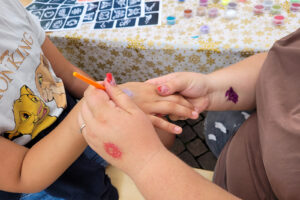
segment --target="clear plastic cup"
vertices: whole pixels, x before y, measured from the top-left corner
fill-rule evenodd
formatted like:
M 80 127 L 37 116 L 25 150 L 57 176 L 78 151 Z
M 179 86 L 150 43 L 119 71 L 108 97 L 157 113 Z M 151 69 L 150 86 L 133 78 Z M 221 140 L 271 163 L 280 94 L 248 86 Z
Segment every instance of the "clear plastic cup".
M 176 22 L 176 17 L 172 16 L 168 16 L 166 19 L 167 21 L 167 25 L 174 25 Z
M 275 15 L 277 15 L 281 13 L 281 6 L 278 4 L 276 4 L 272 6 L 271 9 L 271 13 Z
M 210 18 L 214 18 L 218 16 L 218 9 L 216 8 L 212 8 L 208 10 L 208 15 Z
M 292 3 L 290 7 L 290 10 L 294 12 L 298 12 L 300 9 L 300 3 Z
M 264 6 L 262 4 L 258 4 L 254 6 L 253 10 L 254 14 L 259 15 L 264 13 Z

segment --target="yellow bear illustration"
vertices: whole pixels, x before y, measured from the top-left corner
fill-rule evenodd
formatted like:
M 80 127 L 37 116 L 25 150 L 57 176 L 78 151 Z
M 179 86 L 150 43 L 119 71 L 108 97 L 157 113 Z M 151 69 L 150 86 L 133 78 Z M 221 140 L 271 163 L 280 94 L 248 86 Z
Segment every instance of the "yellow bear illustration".
M 51 125 L 57 118 L 49 115 L 49 109 L 41 99 L 34 95 L 32 91 L 25 85 L 20 89 L 20 95 L 19 99 L 15 100 L 13 107 L 14 116 L 15 120 L 15 129 L 7 132 L 9 134 L 7 138 L 11 139 L 16 136 L 23 135 L 31 135 L 32 139 L 33 139 L 43 130 Z

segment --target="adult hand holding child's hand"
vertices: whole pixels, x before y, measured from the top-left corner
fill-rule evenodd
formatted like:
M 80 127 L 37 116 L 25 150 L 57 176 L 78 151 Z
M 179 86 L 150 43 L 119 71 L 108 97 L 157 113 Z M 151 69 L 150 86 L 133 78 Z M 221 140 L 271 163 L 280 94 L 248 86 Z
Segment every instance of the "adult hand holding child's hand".
M 157 86 L 157 93 L 162 96 L 167 96 L 172 95 L 178 93 L 184 97 L 194 106 L 196 111 L 200 113 L 206 109 L 207 109 L 210 103 L 210 95 L 208 79 L 206 75 L 198 73 L 190 72 L 178 72 L 172 73 L 167 75 L 156 78 L 151 79 L 146 82 Z M 170 116 L 171 120 L 179 119 L 183 119 L 178 117 L 174 116 Z
M 92 148 L 106 160 L 113 165 L 119 168 L 128 174 L 133 173 L 138 173 L 152 158 L 156 154 L 165 148 L 159 139 L 149 119 L 145 113 L 139 109 L 137 105 L 133 102 L 129 96 L 122 92 L 122 90 L 112 81 L 109 83 L 106 79 L 104 82 L 106 92 L 97 89 L 93 87 L 89 87 L 85 92 L 81 112 L 82 119 L 86 126 L 83 130 L 83 135 L 90 146 Z
M 128 91 L 129 95 L 136 105 L 144 112 L 148 115 L 152 123 L 155 127 L 168 132 L 173 133 L 177 133 L 175 134 L 181 133 L 182 129 L 179 127 L 161 118 L 161 116 L 172 115 L 186 118 L 197 119 L 199 114 L 194 110 L 194 106 L 180 95 L 176 94 L 165 96 L 160 96 L 156 91 L 156 86 L 152 84 L 143 82 L 129 82 L 121 85 L 120 86 L 123 90 Z

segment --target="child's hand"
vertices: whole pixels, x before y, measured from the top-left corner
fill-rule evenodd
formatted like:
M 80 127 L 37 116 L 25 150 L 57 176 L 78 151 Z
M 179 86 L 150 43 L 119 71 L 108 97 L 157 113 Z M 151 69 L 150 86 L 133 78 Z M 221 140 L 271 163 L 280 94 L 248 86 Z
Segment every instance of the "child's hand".
M 83 135 L 90 146 L 107 161 L 129 174 L 132 173 L 137 173 L 142 170 L 145 165 L 159 152 L 165 149 L 159 139 L 149 119 L 145 113 L 140 110 L 130 97 L 123 93 L 121 89 L 116 86 L 112 86 L 106 80 L 104 83 L 106 90 L 106 92 L 97 89 L 93 87 L 89 87 L 85 92 L 82 101 L 81 115 L 79 122 L 81 126 L 85 122 L 85 127 L 82 131 Z
M 198 113 L 194 109 L 193 105 L 185 99 L 180 95 L 176 94 L 168 96 L 161 96 L 157 94 L 156 90 L 156 86 L 148 83 L 136 82 L 130 82 L 120 85 L 123 90 L 127 90 L 129 94 L 133 100 L 139 107 L 142 110 L 147 114 L 148 114 L 154 126 L 169 132 L 175 133 L 179 133 L 182 131 L 180 127 L 170 123 L 159 117 L 166 115 L 177 116 L 181 118 L 185 118 L 198 119 Z

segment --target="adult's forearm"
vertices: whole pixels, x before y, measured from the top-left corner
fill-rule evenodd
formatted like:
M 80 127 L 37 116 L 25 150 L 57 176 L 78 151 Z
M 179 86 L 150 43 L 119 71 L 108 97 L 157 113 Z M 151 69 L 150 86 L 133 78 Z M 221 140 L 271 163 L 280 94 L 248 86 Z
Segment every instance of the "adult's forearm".
M 208 75 L 209 87 L 209 94 L 210 102 L 208 110 L 250 110 L 256 108 L 255 91 L 256 84 L 259 74 L 260 70 L 266 58 L 267 53 L 259 53 L 230 66 L 214 72 Z M 229 101 L 225 94 L 231 87 L 238 96 L 237 102 Z
M 154 200 L 159 199 L 186 200 L 203 199 L 207 200 L 212 199 L 238 199 L 232 195 L 206 179 L 192 169 L 171 153 L 166 150 L 164 150 L 150 161 L 144 169 L 138 173 L 129 174 L 132 178 L 141 192 L 145 197 L 147 199 Z

